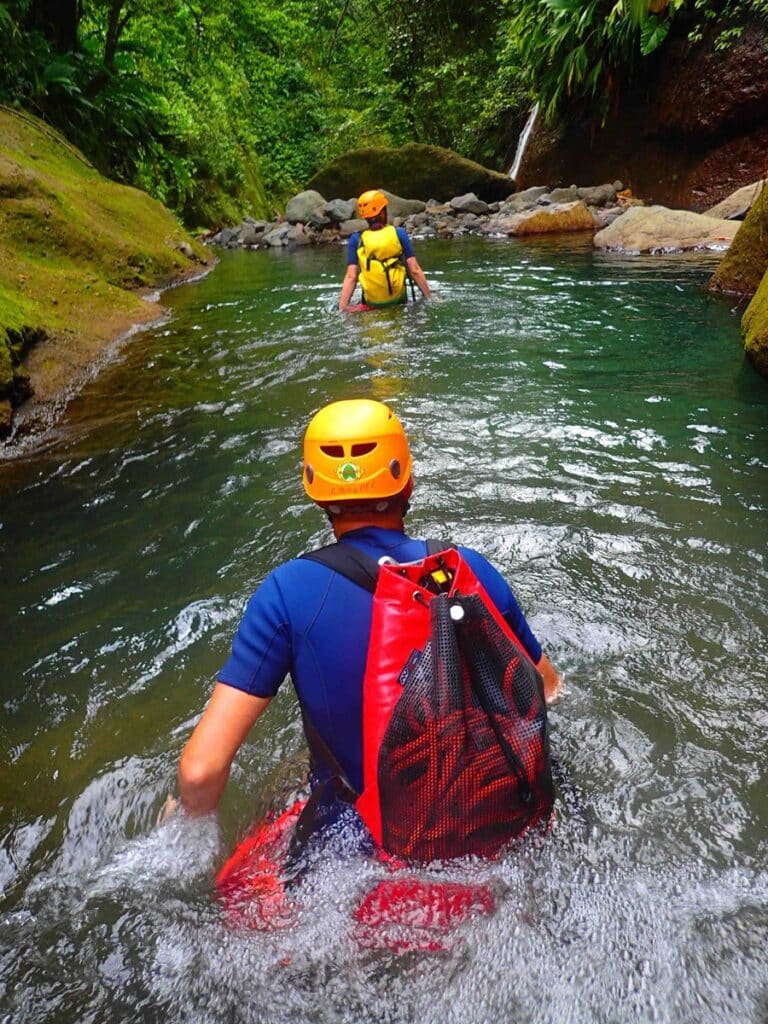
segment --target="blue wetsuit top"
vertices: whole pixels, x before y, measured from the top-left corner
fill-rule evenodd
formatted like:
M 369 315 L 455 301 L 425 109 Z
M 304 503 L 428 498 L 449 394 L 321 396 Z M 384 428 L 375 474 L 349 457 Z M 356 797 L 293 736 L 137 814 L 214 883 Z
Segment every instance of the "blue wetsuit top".
M 256 696 L 272 697 L 290 672 L 302 708 L 346 772 L 349 781 L 359 792 L 362 788 L 362 693 L 372 613 L 372 594 L 322 564 L 304 559 L 293 559 L 275 569 L 252 596 L 234 638 L 231 655 L 218 677 L 219 681 Z M 507 583 L 494 567 L 473 549 L 458 549 L 536 664 L 543 653 Z M 400 562 L 414 561 L 426 556 L 426 541 L 412 539 L 397 530 L 366 527 L 345 534 L 341 543 L 350 543 L 377 559 L 385 554 Z
M 358 265 L 358 258 L 357 251 L 361 243 L 361 236 L 362 232 L 358 231 L 351 235 L 348 241 L 347 250 L 347 265 Z M 403 250 L 402 256 L 404 261 L 414 256 L 414 253 L 410 237 L 405 229 L 401 227 L 396 227 L 397 235 Z

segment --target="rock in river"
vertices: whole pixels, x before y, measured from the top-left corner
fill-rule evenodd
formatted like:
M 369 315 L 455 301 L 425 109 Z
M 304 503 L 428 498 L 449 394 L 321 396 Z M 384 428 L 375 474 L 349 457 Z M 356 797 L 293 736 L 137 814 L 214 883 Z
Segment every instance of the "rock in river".
M 698 249 L 724 249 L 728 247 L 738 231 L 739 223 L 681 210 L 671 210 L 662 206 L 633 207 L 608 226 L 595 235 L 594 244 L 598 248 L 631 253 L 660 253 Z

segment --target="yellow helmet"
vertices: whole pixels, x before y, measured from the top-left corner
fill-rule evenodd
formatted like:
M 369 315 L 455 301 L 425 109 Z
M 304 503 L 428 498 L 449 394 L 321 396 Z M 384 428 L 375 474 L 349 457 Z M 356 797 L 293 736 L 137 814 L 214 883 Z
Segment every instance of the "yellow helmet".
M 322 504 L 351 501 L 360 502 L 377 501 L 394 497 L 402 492 L 411 481 L 412 461 L 406 436 L 398 417 L 383 403 L 366 399 L 354 399 L 334 402 L 324 407 L 312 418 L 305 433 L 303 482 L 306 493 L 313 501 Z
M 359 216 L 366 219 L 374 219 L 388 204 L 388 199 L 380 190 L 370 190 L 363 193 L 359 198 L 357 202 L 357 207 Z

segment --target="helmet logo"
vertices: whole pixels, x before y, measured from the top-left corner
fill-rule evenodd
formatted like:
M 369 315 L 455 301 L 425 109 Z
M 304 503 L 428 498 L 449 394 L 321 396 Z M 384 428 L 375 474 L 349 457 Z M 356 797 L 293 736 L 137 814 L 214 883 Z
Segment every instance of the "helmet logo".
M 344 462 L 337 470 L 337 474 L 342 481 L 349 482 L 354 482 L 360 479 L 363 475 L 363 471 L 357 464 L 350 462 Z

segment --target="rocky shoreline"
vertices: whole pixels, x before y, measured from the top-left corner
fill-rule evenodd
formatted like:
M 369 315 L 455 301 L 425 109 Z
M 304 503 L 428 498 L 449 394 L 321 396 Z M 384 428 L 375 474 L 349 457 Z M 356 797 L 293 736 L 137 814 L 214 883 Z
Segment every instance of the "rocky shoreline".
M 764 228 L 768 225 L 768 185 L 763 179 L 742 187 L 703 213 L 644 204 L 618 181 L 602 185 L 549 188 L 540 185 L 516 192 L 499 201 L 487 202 L 471 191 L 445 201 L 405 199 L 383 189 L 389 199 L 389 222 L 405 227 L 413 239 L 447 239 L 470 234 L 491 237 L 508 237 L 577 232 L 590 235 L 596 249 L 631 255 L 707 251 L 727 254 L 708 289 L 737 295 L 741 300 L 752 299 L 741 321 L 746 355 L 759 373 L 768 378 L 768 247 Z M 206 239 L 207 243 L 228 249 L 240 248 L 288 250 L 307 245 L 342 244 L 356 231 L 366 228 L 367 222 L 356 217 L 356 199 L 326 199 L 317 190 L 307 189 L 289 200 L 284 217 L 270 222 L 246 218 L 241 224 L 220 230 Z
M 596 247 L 626 253 L 663 253 L 701 249 L 721 251 L 729 247 L 751 202 L 745 188 L 729 206 L 728 200 L 704 214 L 645 205 L 618 181 L 606 184 L 561 188 L 533 187 L 514 193 L 502 201 L 487 203 L 471 191 L 446 201 L 405 199 L 388 192 L 390 222 L 404 227 L 414 239 L 451 238 L 469 234 L 501 237 L 570 232 L 591 232 Z M 245 217 L 241 224 L 221 230 L 206 238 L 206 242 L 223 248 L 280 249 L 344 242 L 351 234 L 366 227 L 366 222 L 356 217 L 356 199 L 325 199 L 318 191 L 307 190 L 289 199 L 284 217 L 272 222 Z M 749 194 L 754 199 L 758 185 L 753 185 Z

